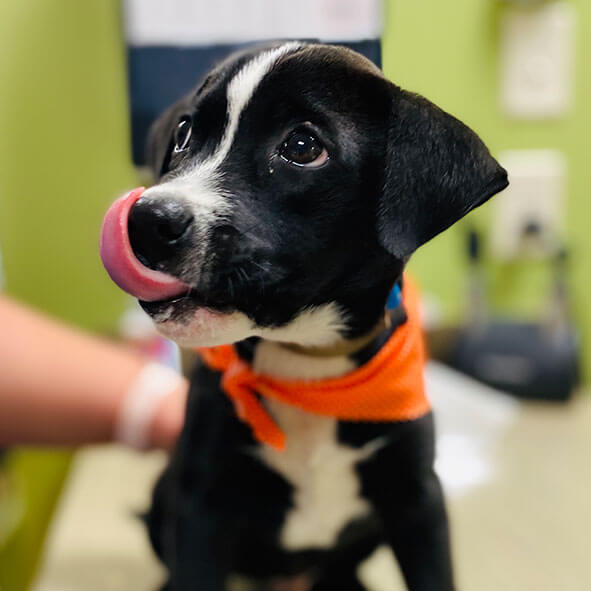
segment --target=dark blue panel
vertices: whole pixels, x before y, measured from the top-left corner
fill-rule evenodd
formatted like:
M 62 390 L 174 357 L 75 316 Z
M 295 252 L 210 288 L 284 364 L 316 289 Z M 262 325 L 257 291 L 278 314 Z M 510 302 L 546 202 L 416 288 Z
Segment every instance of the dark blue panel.
M 192 89 L 203 75 L 216 63 L 222 60 L 233 51 L 244 47 L 243 43 L 234 45 L 224 44 L 223 45 L 188 48 L 158 46 L 154 47 L 129 47 L 128 52 L 129 86 L 132 130 L 132 146 L 133 160 L 136 165 L 145 164 L 145 140 L 150 125 L 163 110 Z M 342 43 L 366 56 L 381 67 L 381 46 L 379 40 L 366 40 L 364 41 Z

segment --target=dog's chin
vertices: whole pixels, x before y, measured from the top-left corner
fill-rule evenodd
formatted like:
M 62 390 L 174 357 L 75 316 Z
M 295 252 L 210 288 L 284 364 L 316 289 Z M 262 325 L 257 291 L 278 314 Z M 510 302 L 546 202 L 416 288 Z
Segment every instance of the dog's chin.
M 230 309 L 218 310 L 200 305 L 190 298 L 184 297 L 169 301 L 151 302 L 140 301 L 140 305 L 152 319 L 159 333 L 183 347 L 208 347 L 237 342 L 253 335 L 255 331 L 252 321 L 243 313 Z
M 347 325 L 345 315 L 334 302 L 315 307 L 304 307 L 287 323 L 273 325 L 259 326 L 245 314 L 226 304 L 215 308 L 206 304 L 195 295 L 186 295 L 179 298 L 164 301 L 150 302 L 140 301 L 140 305 L 152 319 L 159 333 L 184 347 L 207 347 L 234 343 L 255 336 L 276 342 L 295 343 L 306 346 L 324 346 L 333 344 L 342 339 L 342 335 Z

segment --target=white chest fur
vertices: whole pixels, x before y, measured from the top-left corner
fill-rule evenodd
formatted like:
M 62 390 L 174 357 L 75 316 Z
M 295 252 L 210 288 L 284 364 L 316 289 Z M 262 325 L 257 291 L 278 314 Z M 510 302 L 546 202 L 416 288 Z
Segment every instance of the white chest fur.
M 337 423 L 335 419 L 316 416 L 274 401 L 267 401 L 266 405 L 287 436 L 287 448 L 281 453 L 267 446 L 260 451 L 264 462 L 283 476 L 294 486 L 293 507 L 288 513 L 281 532 L 280 542 L 284 548 L 291 550 L 307 548 L 326 548 L 333 545 L 343 527 L 351 520 L 369 513 L 370 507 L 367 501 L 360 496 L 360 483 L 355 470 L 356 463 L 368 455 L 367 449 L 357 449 L 339 444 L 337 437 Z
M 265 405 L 286 434 L 287 444 L 285 451 L 278 452 L 267 446 L 262 447 L 260 453 L 261 459 L 290 482 L 294 488 L 293 507 L 287 514 L 281 533 L 280 541 L 285 549 L 292 550 L 307 548 L 327 548 L 333 545 L 344 526 L 353 519 L 366 515 L 370 512 L 370 505 L 360 494 L 360 483 L 356 470 L 357 463 L 370 455 L 377 448 L 374 443 L 358 449 L 344 445 L 337 440 L 337 420 L 307 413 L 297 408 L 270 400 L 264 400 Z M 355 367 L 347 357 L 327 359 L 310 358 L 287 350 L 264 340 L 257 349 L 254 364 L 256 370 L 276 377 L 291 378 L 318 379 L 346 374 Z

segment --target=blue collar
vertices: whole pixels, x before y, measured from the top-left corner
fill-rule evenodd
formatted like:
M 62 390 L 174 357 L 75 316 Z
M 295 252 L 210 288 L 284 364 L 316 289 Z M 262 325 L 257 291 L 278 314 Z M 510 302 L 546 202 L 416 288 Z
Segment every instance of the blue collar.
M 402 301 L 402 292 L 400 282 L 396 282 L 389 295 L 386 304 L 386 310 L 393 310 L 399 307 Z

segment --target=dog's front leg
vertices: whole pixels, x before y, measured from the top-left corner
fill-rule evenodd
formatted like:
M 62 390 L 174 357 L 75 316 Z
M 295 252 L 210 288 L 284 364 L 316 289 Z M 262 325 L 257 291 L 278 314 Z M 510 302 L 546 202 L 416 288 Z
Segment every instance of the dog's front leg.
M 450 591 L 454 589 L 450 551 L 448 524 L 442 492 L 437 476 L 432 472 L 419 482 L 414 483 L 391 497 L 392 503 L 384 504 L 379 510 L 385 525 L 386 536 L 393 549 L 408 587 L 409 591 Z
M 443 494 L 439 480 L 433 469 L 434 451 L 433 424 L 431 414 L 421 419 L 401 425 L 390 443 L 377 452 L 375 457 L 359 467 L 362 478 L 364 493 L 371 501 L 383 524 L 385 535 L 395 554 L 409 591 L 454 591 L 448 524 Z
M 234 546 L 232 531 L 215 513 L 207 510 L 201 503 L 190 500 L 180 507 L 167 536 L 167 563 L 171 572 L 167 590 L 174 591 L 223 591 Z

